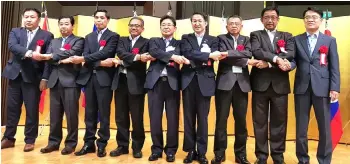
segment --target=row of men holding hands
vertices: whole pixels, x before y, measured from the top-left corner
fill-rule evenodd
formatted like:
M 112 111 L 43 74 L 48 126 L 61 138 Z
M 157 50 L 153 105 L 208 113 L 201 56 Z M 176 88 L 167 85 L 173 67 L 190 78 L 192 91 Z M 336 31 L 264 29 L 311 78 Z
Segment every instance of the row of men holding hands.
M 252 32 L 250 38 L 239 34 L 242 27 L 242 19 L 238 16 L 232 16 L 227 19 L 227 34 L 214 37 L 206 34 L 207 18 L 203 13 L 194 13 L 191 18 L 193 34 L 183 35 L 180 41 L 172 37 L 176 29 L 176 20 L 170 16 L 165 16 L 160 19 L 160 29 L 163 37 L 147 39 L 140 36 L 144 29 L 144 21 L 138 17 L 133 17 L 128 24 L 130 37 L 121 37 L 107 28 L 109 17 L 106 10 L 97 10 L 94 14 L 94 20 L 98 31 L 90 33 L 84 39 L 73 35 L 74 17 L 60 17 L 58 23 L 62 37 L 52 40 L 53 35 L 39 28 L 40 13 L 35 9 L 25 9 L 24 16 L 25 28 L 15 28 L 10 32 L 9 47 L 13 55 L 2 74 L 9 79 L 7 121 L 6 129 L 2 142 L 2 148 L 14 147 L 15 135 L 23 101 L 26 107 L 25 145 L 24 152 L 33 150 L 38 131 L 38 108 L 41 90 L 50 88 L 50 132 L 48 145 L 40 151 L 46 153 L 58 150 L 62 139 L 62 122 L 63 112 L 67 117 L 67 127 L 68 133 L 62 154 L 70 154 L 75 150 L 78 138 L 78 115 L 80 91 L 82 85 L 85 89 L 86 102 L 85 121 L 86 129 L 83 148 L 74 154 L 78 156 L 96 152 L 95 141 L 97 146 L 97 156 L 102 157 L 106 156 L 106 148 L 110 135 L 110 105 L 114 91 L 117 131 L 116 139 L 118 147 L 109 153 L 111 157 L 129 153 L 130 127 L 130 118 L 133 126 L 131 132 L 133 156 L 141 159 L 145 136 L 143 120 L 145 92 L 147 92 L 152 141 L 152 153 L 148 160 L 153 161 L 161 157 L 164 150 L 168 162 L 173 162 L 178 148 L 178 139 L 180 92 L 182 90 L 184 110 L 184 137 L 183 150 L 188 153 L 183 162 L 188 164 L 197 159 L 202 164 L 209 163 L 206 157 L 208 138 L 208 117 L 211 96 L 215 95 L 216 113 L 216 123 L 214 147 L 215 158 L 210 162 L 217 163 L 225 162 L 225 151 L 227 147 L 227 120 L 232 104 L 235 123 L 235 162 L 240 163 L 249 163 L 246 156 L 246 143 L 247 137 L 246 118 L 248 99 L 248 92 L 253 91 L 252 103 L 254 131 L 256 138 L 255 154 L 258 160 L 254 163 L 264 164 L 269 156 L 268 141 L 268 128 L 270 132 L 270 150 L 274 163 L 284 163 L 284 157 L 287 121 L 288 96 L 290 92 L 289 71 L 297 67 L 295 82 L 295 95 L 297 126 L 297 156 L 300 163 L 308 163 L 309 159 L 307 152 L 307 127 L 311 105 L 314 105 L 320 132 L 320 144 L 317 156 L 320 163 L 330 163 L 332 146 L 329 136 L 329 93 L 332 100 L 338 97 L 340 81 L 338 55 L 334 38 L 323 35 L 318 29 L 322 20 L 320 11 L 311 7 L 304 11 L 306 33 L 294 37 L 289 33 L 275 30 L 279 19 L 279 9 L 267 7 L 261 12 L 261 20 L 266 29 Z M 162 116 L 165 104 L 168 129 L 166 143 L 164 147 L 162 128 Z M 321 62 L 325 55 L 314 48 L 329 47 L 326 64 Z M 213 65 L 214 61 L 220 61 L 216 81 Z M 98 120 L 100 122 L 99 139 L 95 137 Z M 253 66 L 249 76 L 248 64 Z M 150 65 L 146 72 L 148 60 Z

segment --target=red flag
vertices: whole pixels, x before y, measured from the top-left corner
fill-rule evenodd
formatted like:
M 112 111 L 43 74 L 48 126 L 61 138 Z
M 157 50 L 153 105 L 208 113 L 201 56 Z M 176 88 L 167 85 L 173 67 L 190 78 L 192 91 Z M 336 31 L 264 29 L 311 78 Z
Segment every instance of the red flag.
M 331 119 L 331 130 L 332 146 L 333 151 L 340 140 L 342 136 L 343 132 L 342 126 L 342 122 L 340 112 L 339 103 L 337 100 L 336 102 L 332 102 L 330 105 Z
M 45 107 L 45 106 L 46 90 L 43 90 L 40 97 L 39 107 L 39 111 L 42 115 L 43 114 Z M 48 18 L 45 10 L 45 16 L 44 21 L 42 26 L 42 30 L 48 31 Z

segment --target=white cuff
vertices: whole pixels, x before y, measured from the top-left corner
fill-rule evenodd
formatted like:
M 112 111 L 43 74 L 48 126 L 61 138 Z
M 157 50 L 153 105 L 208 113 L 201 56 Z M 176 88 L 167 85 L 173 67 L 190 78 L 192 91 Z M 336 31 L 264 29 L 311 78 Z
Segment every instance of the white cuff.
M 29 58 L 33 56 L 29 54 L 32 54 L 33 51 L 32 50 L 28 50 L 25 54 L 24 58 L 25 57 L 29 57 Z
M 270 62 L 268 62 L 269 68 L 273 67 L 272 66 Z
M 273 62 L 276 63 L 276 61 L 278 57 L 279 56 L 275 56 L 273 59 Z
M 49 81 L 46 79 L 40 79 L 43 81 Z
M 137 55 L 140 55 L 139 54 L 135 55 L 135 56 L 133 61 L 137 61 Z

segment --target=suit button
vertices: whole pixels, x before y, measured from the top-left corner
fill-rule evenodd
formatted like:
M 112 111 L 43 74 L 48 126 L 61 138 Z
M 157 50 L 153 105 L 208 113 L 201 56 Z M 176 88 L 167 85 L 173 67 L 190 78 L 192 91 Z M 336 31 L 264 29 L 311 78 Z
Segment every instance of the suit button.
M 313 63 L 313 61 L 310 61 L 311 66 Z

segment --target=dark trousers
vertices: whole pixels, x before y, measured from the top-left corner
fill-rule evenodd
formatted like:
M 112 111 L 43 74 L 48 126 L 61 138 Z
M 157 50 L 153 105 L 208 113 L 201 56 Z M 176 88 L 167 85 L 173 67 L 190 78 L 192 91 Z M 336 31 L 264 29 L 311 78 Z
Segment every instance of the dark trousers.
M 215 102 L 216 106 L 216 125 L 215 132 L 214 149 L 215 155 L 220 156 L 225 155 L 225 151 L 227 148 L 227 120 L 229 116 L 231 103 L 232 104 L 234 120 L 235 120 L 235 136 L 234 151 L 236 156 L 246 156 L 247 129 L 246 124 L 246 119 L 248 99 L 248 93 L 242 92 L 239 86 L 238 82 L 236 82 L 232 89 L 227 91 L 223 90 L 216 90 Z
M 41 93 L 39 89 L 39 84 L 27 83 L 23 81 L 20 73 L 17 78 L 13 80 L 9 80 L 7 95 L 7 120 L 6 129 L 4 134 L 3 139 L 15 140 L 16 130 L 17 132 L 17 126 L 20 118 L 21 112 L 21 108 L 24 101 L 26 111 L 25 134 L 25 140 L 24 138 L 26 144 L 34 144 L 36 139 L 38 135 L 39 111 L 39 107 L 40 95 Z
M 163 151 L 167 154 L 176 154 L 178 147 L 178 139 L 179 117 L 180 93 L 180 91 L 174 91 L 170 86 L 167 77 L 160 77 L 156 84 L 155 84 L 154 88 L 148 91 L 148 102 L 151 132 L 151 135 L 153 144 L 151 148 L 153 153 L 161 154 Z M 165 106 L 167 121 L 167 134 L 166 145 L 164 148 L 163 139 L 162 119 L 164 107 L 165 102 Z
M 205 155 L 207 151 L 208 135 L 208 117 L 210 106 L 210 102 L 211 96 L 203 96 L 200 90 L 197 78 L 198 77 L 194 76 L 188 87 L 183 91 L 184 115 L 184 137 L 183 150 L 186 152 L 195 151 L 197 146 L 197 150 L 200 155 Z M 197 130 L 196 127 L 196 122 L 197 124 Z
M 128 148 L 129 144 L 130 136 L 130 130 L 129 132 L 130 124 L 130 114 L 133 128 L 133 130 L 131 135 L 132 139 L 132 147 L 133 151 L 137 152 L 141 151 L 144 144 L 145 139 L 144 124 L 143 118 L 144 112 L 144 104 L 145 94 L 140 94 L 136 95 L 130 94 L 127 84 L 127 79 L 125 74 L 120 73 L 118 89 L 115 92 L 115 118 L 117 126 L 117 133 L 116 137 L 118 146 L 124 147 Z
M 285 152 L 286 129 L 287 125 L 287 118 L 288 110 L 287 112 L 288 104 L 288 94 L 277 94 L 270 85 L 266 91 L 262 92 L 253 92 L 252 97 L 252 105 L 253 123 L 256 142 L 255 145 L 255 153 L 257 158 L 262 160 L 266 160 L 269 155 L 268 142 L 268 129 L 270 133 L 270 149 L 272 158 L 275 163 L 279 163 L 284 161 L 283 153 Z M 268 123 L 268 118 L 271 120 Z
M 296 126 L 296 154 L 299 162 L 309 162 L 308 147 L 308 139 L 307 135 L 310 116 L 311 105 L 313 105 L 316 118 L 318 126 L 319 134 L 319 140 L 317 152 L 317 159 L 320 164 L 330 164 L 332 156 L 332 143 L 330 127 L 330 97 L 319 97 L 315 96 L 312 90 L 311 84 L 310 84 L 305 94 L 295 94 L 295 104 Z
M 78 125 L 79 119 L 78 115 L 79 111 L 79 99 L 81 91 L 79 87 L 71 88 L 64 88 L 58 80 L 56 85 L 50 89 L 50 128 L 49 141 L 49 145 L 60 145 L 62 138 L 62 124 L 63 114 L 66 114 L 67 125 L 67 129 L 68 133 L 65 140 L 65 146 L 68 147 L 75 148 L 77 144 L 78 140 Z
M 113 94 L 112 90 L 108 87 L 102 87 L 98 82 L 96 74 L 93 74 L 89 80 L 86 86 L 85 91 L 86 102 L 85 113 L 85 120 L 86 130 L 84 138 L 85 145 L 93 146 L 96 139 L 95 135 L 97 130 L 97 125 L 100 121 L 100 128 L 98 132 L 99 139 L 97 139 L 96 143 L 99 148 L 106 148 L 107 144 L 110 137 L 110 107 Z

